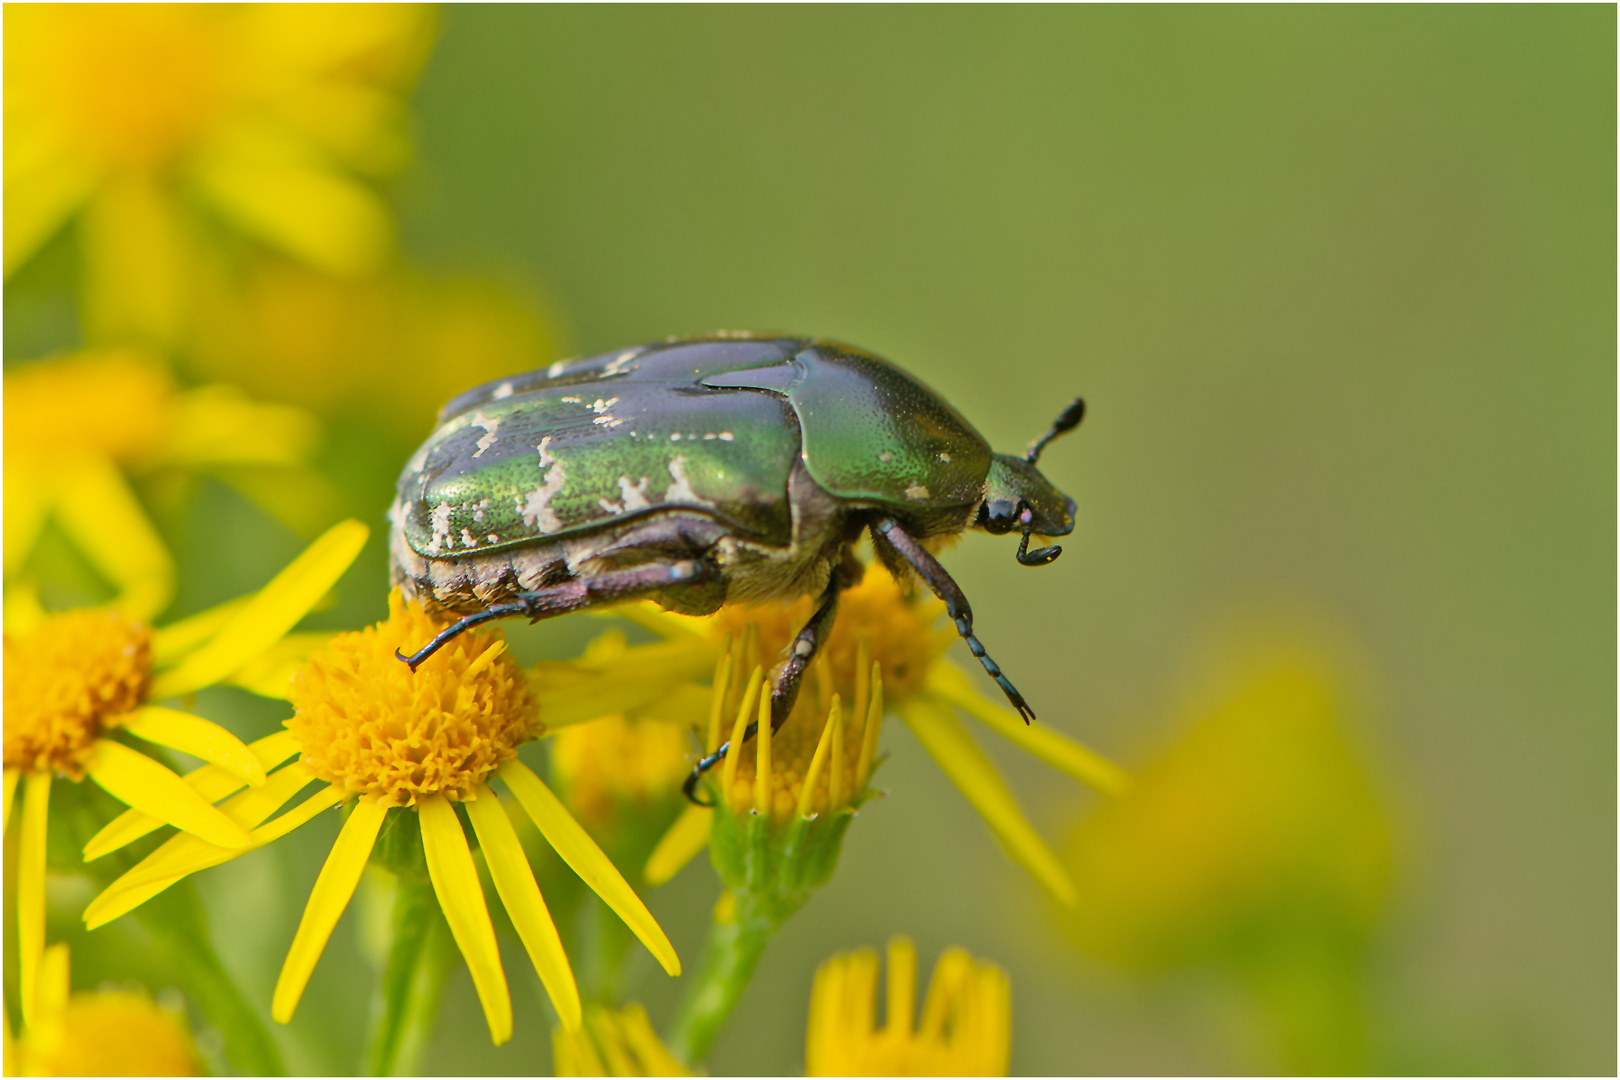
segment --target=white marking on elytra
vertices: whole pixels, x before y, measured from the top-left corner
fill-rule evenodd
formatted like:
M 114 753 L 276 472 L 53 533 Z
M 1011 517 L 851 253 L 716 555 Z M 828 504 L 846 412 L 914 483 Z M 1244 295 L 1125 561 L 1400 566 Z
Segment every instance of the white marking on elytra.
M 557 399 L 560 401 L 575 404 L 582 404 L 583 402 L 582 398 L 575 396 L 564 396 Z
M 670 435 L 670 440 L 673 442 L 677 442 L 681 440 L 682 436 L 680 432 L 675 432 Z
M 937 456 L 939 461 L 942 463 L 950 463 L 952 460 L 951 455 L 945 451 L 940 451 Z
M 499 535 L 495 533 L 491 533 L 487 535 L 486 539 L 488 543 L 495 543 L 499 541 Z
M 718 436 L 719 440 L 727 442 L 732 442 L 734 439 L 734 434 L 729 431 L 721 431 Z
M 714 504 L 698 496 L 692 487 L 690 481 L 685 472 L 685 458 L 677 456 L 668 463 L 668 470 L 674 482 L 667 487 L 662 501 L 667 504 L 677 503 L 710 507 Z
M 632 349 L 617 356 L 602 369 L 599 377 L 608 377 L 623 373 L 623 366 L 636 356 L 637 350 Z
M 517 498 L 517 508 L 525 523 L 542 533 L 556 532 L 563 527 L 562 521 L 550 506 L 551 499 L 563 489 L 566 479 L 563 463 L 553 460 L 543 477 L 543 485 Z
M 598 505 L 609 514 L 617 516 L 624 512 L 624 508 L 621 504 L 615 503 L 605 498 L 598 498 Z
M 500 383 L 492 394 L 492 400 L 500 400 L 511 396 L 514 391 L 513 384 L 509 381 Z
M 498 416 L 491 418 L 479 411 L 469 420 L 468 425 L 483 428 L 486 432 L 476 443 L 478 449 L 471 457 L 478 458 L 497 441 L 497 431 L 501 423 L 502 418 Z
M 549 453 L 548 446 L 553 441 L 553 436 L 549 436 L 543 437 L 537 445 L 537 449 L 539 454 L 539 464 L 542 469 L 549 467 L 555 460 L 554 456 Z
M 484 522 L 487 511 L 491 504 L 489 498 L 484 498 L 474 505 L 473 510 L 473 517 L 474 521 L 480 523 Z
M 464 547 L 468 548 L 472 548 L 476 546 L 478 541 L 470 532 L 468 528 L 464 527 L 461 531 L 461 540 Z
M 446 502 L 441 502 L 432 512 L 431 516 L 432 538 L 428 546 L 428 552 L 433 555 L 439 554 L 445 547 L 450 535 L 450 518 L 453 508 Z
M 882 451 L 878 456 L 878 460 L 882 463 L 891 463 L 893 460 L 893 454 L 888 451 Z
M 559 377 L 563 372 L 569 362 L 564 360 L 555 362 L 548 367 L 547 372 L 547 378 L 552 379 Z
M 909 498 L 916 500 L 924 500 L 930 497 L 929 489 L 923 485 L 914 483 L 904 490 L 905 495 Z
M 647 496 L 647 490 L 650 482 L 648 477 L 642 477 L 637 484 L 631 485 L 628 476 L 623 475 L 617 480 L 623 499 L 623 508 L 626 513 L 650 508 L 651 504 Z

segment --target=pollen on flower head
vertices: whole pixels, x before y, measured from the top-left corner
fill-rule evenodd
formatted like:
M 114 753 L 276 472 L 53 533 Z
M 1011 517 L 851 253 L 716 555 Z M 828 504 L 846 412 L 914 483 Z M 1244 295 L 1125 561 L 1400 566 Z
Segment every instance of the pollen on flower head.
M 872 659 L 881 666 L 884 691 L 891 701 L 903 700 L 921 689 L 928 669 L 957 638 L 953 627 L 936 628 L 944 606 L 935 600 L 909 600 L 889 573 L 872 567 L 859 584 L 841 593 L 832 631 L 817 653 L 818 659 L 826 665 L 834 689 L 847 703 L 852 701 L 858 672 L 857 653 L 862 638 L 867 641 Z M 768 666 L 780 657 L 812 613 L 813 599 L 805 596 L 794 603 L 723 607 L 710 621 L 715 634 L 738 634 L 746 625 L 758 628 L 760 653 Z
M 92 745 L 119 717 L 140 705 L 151 680 L 151 628 L 110 609 L 83 609 L 54 615 L 25 637 L 5 636 L 4 733 L 4 764 L 7 769 L 62 773 L 80 780 Z
M 303 764 L 318 777 L 355 794 L 368 795 L 384 806 L 414 805 L 419 798 L 438 793 L 461 802 L 498 767 L 516 756 L 518 746 L 542 732 L 524 674 L 506 653 L 499 631 L 473 631 L 458 636 L 412 672 L 394 653 L 417 650 L 444 627 L 414 604 L 406 605 L 397 590 L 390 597 L 390 618 L 365 630 L 338 635 L 310 660 L 292 682 L 291 700 L 296 712 L 286 725 L 300 740 Z

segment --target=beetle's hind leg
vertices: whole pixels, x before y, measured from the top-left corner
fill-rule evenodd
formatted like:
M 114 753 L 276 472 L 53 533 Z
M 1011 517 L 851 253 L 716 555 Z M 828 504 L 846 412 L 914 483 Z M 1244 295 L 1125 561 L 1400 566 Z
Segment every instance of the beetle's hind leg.
M 699 584 L 711 579 L 717 571 L 708 561 L 699 559 L 681 559 L 608 572 L 521 594 L 513 600 L 464 617 L 444 629 L 423 647 L 408 657 L 396 650 L 396 656 L 413 670 L 457 636 L 485 622 L 506 617 L 523 616 L 535 621 L 600 605 L 628 600 L 674 587 Z
M 771 705 L 771 730 L 774 735 L 793 711 L 804 674 L 831 628 L 835 617 L 839 594 L 844 586 L 840 573 L 835 570 L 814 612 L 795 638 L 773 682 Z M 731 746 L 729 739 L 714 751 L 696 762 L 682 789 L 684 795 L 697 805 L 713 805 L 696 798 L 696 787 L 704 773 L 724 759 Z M 759 723 L 754 719 L 747 726 L 741 739 L 745 742 L 757 735 Z
M 883 518 L 873 523 L 871 530 L 875 545 L 881 549 L 885 546 L 912 567 L 940 600 L 945 603 L 948 616 L 953 620 L 960 635 L 987 672 L 998 684 L 1012 706 L 1028 723 L 1035 718 L 1034 711 L 986 651 L 974 632 L 970 605 L 959 587 L 940 563 L 892 518 Z

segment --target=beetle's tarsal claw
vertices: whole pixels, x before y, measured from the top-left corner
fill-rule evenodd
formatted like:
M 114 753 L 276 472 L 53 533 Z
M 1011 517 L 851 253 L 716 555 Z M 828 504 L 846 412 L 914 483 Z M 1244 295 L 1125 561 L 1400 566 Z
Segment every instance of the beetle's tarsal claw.
M 1027 530 L 1023 535 L 1020 545 L 1016 554 L 1017 561 L 1022 565 L 1031 567 L 1046 565 L 1056 560 L 1063 550 L 1061 546 L 1051 546 L 1039 548 L 1032 552 L 1028 550 L 1031 534 Z
M 396 659 L 404 663 L 414 672 L 417 666 L 420 662 L 416 655 L 409 657 L 406 656 L 396 647 L 395 654 Z

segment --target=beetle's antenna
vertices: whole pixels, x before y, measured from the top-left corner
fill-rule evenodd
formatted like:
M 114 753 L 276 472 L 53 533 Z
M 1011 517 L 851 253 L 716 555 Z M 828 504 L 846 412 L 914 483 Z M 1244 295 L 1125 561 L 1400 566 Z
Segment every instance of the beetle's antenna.
M 1026 457 L 1028 463 L 1035 464 L 1047 444 L 1059 436 L 1071 431 L 1080 424 L 1085 414 L 1085 400 L 1077 397 L 1060 415 L 1044 435 L 1029 450 Z

